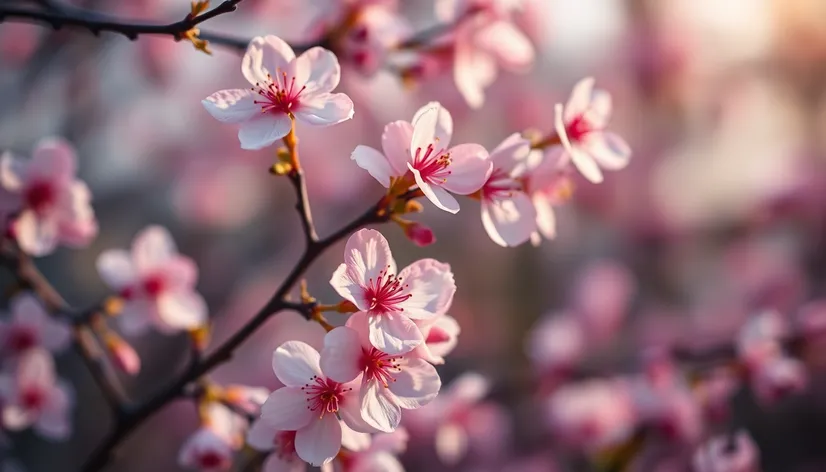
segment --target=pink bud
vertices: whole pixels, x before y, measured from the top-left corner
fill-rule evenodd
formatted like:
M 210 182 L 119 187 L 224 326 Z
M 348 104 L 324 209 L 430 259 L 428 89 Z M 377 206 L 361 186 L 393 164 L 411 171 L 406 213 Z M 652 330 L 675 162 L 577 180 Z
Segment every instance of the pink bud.
M 420 247 L 424 247 L 434 243 L 436 240 L 435 236 L 432 230 L 428 227 L 419 223 L 412 222 L 404 228 L 405 235 L 415 244 Z
M 114 364 L 117 368 L 130 375 L 135 375 L 140 371 L 141 363 L 140 357 L 131 345 L 119 337 L 112 335 L 107 338 L 106 344 Z

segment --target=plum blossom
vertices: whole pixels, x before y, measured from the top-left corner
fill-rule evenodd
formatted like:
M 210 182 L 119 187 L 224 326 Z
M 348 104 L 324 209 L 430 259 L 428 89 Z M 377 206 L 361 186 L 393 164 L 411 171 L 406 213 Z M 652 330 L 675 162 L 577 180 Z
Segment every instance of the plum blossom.
M 11 300 L 10 305 L 12 319 L 8 321 L 0 321 L 0 352 L 7 356 L 16 356 L 30 349 L 37 347 L 42 347 L 52 352 L 59 352 L 67 346 L 71 337 L 71 330 L 66 324 L 50 316 L 41 303 L 30 294 L 21 294 Z
M 316 46 L 296 57 L 291 47 L 279 37 L 269 35 L 262 37 L 255 37 L 250 43 L 242 62 L 242 74 L 253 87 L 248 89 L 230 89 L 217 92 L 203 100 L 202 104 L 213 117 L 222 122 L 240 124 L 238 136 L 243 149 L 254 150 L 269 146 L 285 136 L 291 131 L 294 119 L 315 126 L 329 126 L 351 119 L 353 115 L 353 104 L 349 97 L 342 93 L 331 93 L 340 81 L 340 67 L 336 56 L 330 51 Z
M 517 246 L 530 239 L 531 235 L 536 229 L 537 212 L 530 197 L 524 192 L 518 179 L 519 169 L 525 170 L 530 151 L 530 142 L 515 132 L 497 146 L 490 154 L 493 169 L 488 179 L 479 192 L 481 201 L 481 215 L 484 228 L 491 239 L 501 246 Z
M 456 319 L 449 315 L 445 314 L 426 320 L 417 320 L 415 322 L 421 331 L 424 341 L 415 348 L 414 353 L 418 356 L 433 364 L 440 365 L 445 363 L 444 357 L 451 353 L 458 343 L 458 336 L 461 331 L 460 327 Z
M 730 436 L 719 436 L 711 439 L 697 450 L 693 458 L 694 472 L 759 472 L 759 451 L 756 445 L 748 433 L 744 431 L 740 431 Z
M 384 186 L 393 190 L 403 191 L 415 184 L 434 205 L 441 209 L 456 214 L 459 210 L 459 204 L 451 194 L 468 195 L 478 191 L 487 180 L 492 168 L 488 153 L 480 144 L 460 144 L 448 149 L 453 132 L 453 122 L 450 113 L 437 102 L 431 102 L 418 110 L 411 123 L 404 121 L 395 121 L 385 126 L 382 138 L 383 153 L 371 147 L 358 145 L 350 157 Z
M 261 421 L 274 430 L 281 431 L 295 431 L 294 448 L 299 458 L 317 467 L 331 461 L 338 453 L 342 443 L 342 429 L 339 419 L 352 429 L 361 432 L 371 432 L 376 431 L 362 420 L 360 396 L 360 378 L 348 383 L 337 382 L 321 372 L 319 352 L 305 343 L 296 341 L 288 341 L 276 349 L 273 356 L 273 369 L 276 375 L 285 386 L 273 392 L 262 407 Z
M 5 429 L 16 431 L 31 427 L 43 436 L 57 440 L 67 439 L 71 433 L 70 410 L 73 404 L 73 397 L 67 385 L 56 379 L 53 360 L 49 352 L 41 348 L 35 348 L 27 351 L 21 355 L 15 373 L 0 375 L 0 399 L 2 399 L 2 424 Z
M 34 149 L 31 161 L 17 160 L 7 153 L 0 158 L 0 185 L 6 191 L 14 195 L 15 216 L 10 228 L 23 251 L 34 256 L 42 256 L 53 252 L 59 243 L 72 247 L 85 247 L 97 236 L 98 228 L 93 209 L 90 204 L 91 194 L 87 185 L 76 177 L 76 158 L 74 150 L 68 142 L 58 138 L 48 138 L 40 141 Z
M 417 409 L 429 403 L 439 393 L 441 381 L 434 367 L 411 352 L 405 354 L 395 355 L 388 354 L 372 346 L 370 342 L 367 315 L 362 311 L 348 318 L 346 326 L 337 328 L 328 333 L 325 339 L 325 347 L 321 354 L 321 367 L 332 379 L 343 383 L 351 381 L 360 376 L 362 381 L 361 398 L 362 417 L 367 424 L 383 432 L 393 432 L 401 422 L 401 409 Z
M 561 205 L 571 199 L 573 186 L 571 178 L 572 174 L 570 167 L 562 159 L 565 152 L 560 146 L 554 146 L 545 151 L 535 150 L 530 153 L 525 171 L 521 172 L 519 180 L 523 183 L 523 191 L 529 195 L 535 209 L 537 231 L 531 234 L 531 243 L 536 246 L 541 242 L 541 238 L 555 239 L 557 230 L 554 206 Z
M 456 288 L 449 265 L 430 259 L 423 259 L 415 262 L 398 272 L 388 244 L 382 234 L 374 230 L 363 229 L 350 236 L 345 248 L 345 262 L 339 266 L 332 276 L 330 283 L 341 296 L 350 301 L 365 315 L 369 325 L 369 338 L 372 345 L 380 351 L 392 355 L 402 354 L 410 351 L 425 341 L 422 333 L 413 320 L 427 320 L 444 313 L 450 305 Z
M 471 108 L 481 108 L 485 99 L 484 90 L 496 80 L 498 65 L 512 72 L 526 72 L 534 62 L 535 51 L 527 36 L 512 22 L 511 13 L 520 6 L 521 0 L 442 0 L 437 3 L 437 14 L 443 22 L 457 24 L 452 40 L 453 57 L 453 77 L 459 91 Z
M 204 472 L 218 472 L 230 470 L 232 466 L 233 453 L 243 444 L 243 431 L 246 426 L 246 421 L 218 402 L 210 402 L 206 407 L 204 422 L 200 428 L 188 438 L 182 446 L 178 458 L 179 464 L 183 467 L 198 470 Z
M 575 85 L 572 94 L 564 108 L 560 103 L 555 106 L 555 128 L 565 152 L 563 161 L 570 161 L 587 180 L 593 183 L 599 183 L 603 181 L 602 169 L 611 170 L 620 170 L 627 166 L 630 161 L 631 153 L 630 147 L 619 135 L 605 130 L 609 120 L 612 108 L 611 96 L 604 90 L 594 90 L 594 78 L 584 78 Z
M 191 259 L 178 253 L 172 237 L 166 229 L 158 226 L 150 226 L 139 233 L 133 241 L 131 252 L 123 250 L 109 250 L 102 253 L 97 259 L 97 268 L 101 277 L 108 286 L 119 293 L 126 302 L 118 318 L 122 329 L 128 334 L 142 334 L 151 326 L 166 334 L 195 328 L 204 324 L 207 318 L 207 306 L 201 295 L 194 291 L 198 273 L 197 267 Z
M 403 427 L 391 433 L 379 433 L 374 436 L 367 447 L 356 450 L 349 450 L 345 453 L 339 454 L 337 460 L 332 463 L 333 467 L 328 467 L 332 464 L 327 464 L 323 470 L 327 472 L 404 472 L 404 468 L 396 456 L 406 451 L 409 435 Z

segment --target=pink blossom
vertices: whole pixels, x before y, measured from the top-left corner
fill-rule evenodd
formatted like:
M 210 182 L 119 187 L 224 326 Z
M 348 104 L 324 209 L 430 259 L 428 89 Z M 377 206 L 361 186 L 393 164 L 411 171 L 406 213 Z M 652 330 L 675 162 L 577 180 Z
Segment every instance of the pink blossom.
M 694 388 L 695 395 L 702 407 L 706 418 L 711 421 L 720 422 L 728 419 L 730 412 L 730 402 L 732 397 L 740 386 L 740 383 L 732 372 L 722 369 L 716 369 L 702 379 Z
M 362 0 L 358 2 L 369 4 L 362 7 L 353 24 L 339 41 L 337 49 L 342 57 L 355 66 L 361 74 L 372 75 L 380 71 L 386 60 L 386 56 L 394 47 L 411 34 L 411 29 L 406 20 L 396 10 L 396 2 L 384 0 Z
M 611 340 L 620 328 L 636 290 L 636 282 L 627 268 L 616 261 L 600 260 L 589 264 L 579 276 L 574 291 L 574 297 L 572 304 L 587 331 L 589 338 L 595 342 L 602 343 Z
M 808 374 L 802 362 L 796 359 L 783 355 L 777 355 L 760 363 L 751 373 L 751 384 L 757 399 L 764 403 L 770 404 L 783 399 L 790 395 L 803 391 L 808 386 Z
M 525 171 L 520 176 L 524 190 L 531 198 L 536 214 L 536 231 L 531 236 L 531 240 L 534 245 L 539 245 L 543 236 L 548 239 L 555 239 L 557 230 L 554 207 L 564 203 L 571 197 L 573 185 L 571 178 L 571 169 L 563 160 L 564 150 L 558 146 L 554 146 L 545 151 L 535 150 L 530 153 Z
M 261 419 L 271 428 L 281 431 L 296 431 L 294 444 L 297 455 L 303 460 L 313 465 L 319 466 L 332 460 L 340 450 L 342 438 L 342 429 L 338 418 L 355 431 L 370 432 L 374 431 L 362 418 L 360 395 L 360 378 L 348 383 L 335 382 L 321 371 L 319 353 L 309 345 L 296 341 L 288 341 L 275 350 L 273 357 L 273 368 L 276 375 L 286 386 L 273 392 L 262 407 Z
M 556 105 L 555 127 L 565 152 L 564 160 L 572 162 L 583 176 L 592 183 L 599 183 L 603 181 L 602 169 L 611 170 L 618 170 L 627 166 L 631 156 L 630 146 L 619 136 L 605 130 L 609 120 L 612 108 L 611 96 L 604 90 L 594 90 L 594 78 L 586 78 L 576 84 L 566 106 Z
M 353 115 L 353 103 L 347 95 L 341 93 L 331 94 L 340 81 L 340 66 L 334 53 L 316 46 L 296 57 L 291 47 L 277 36 L 254 37 L 251 41 L 242 62 L 242 74 L 253 87 L 249 89 L 231 89 L 219 91 L 203 100 L 202 104 L 212 116 L 222 122 L 240 124 L 238 136 L 243 149 L 252 150 L 261 149 L 271 145 L 288 134 L 292 128 L 292 117 L 314 126 L 329 126 L 351 119 Z
M 660 363 L 659 368 L 649 372 L 647 377 L 633 380 L 631 391 L 636 413 L 641 421 L 655 428 L 666 438 L 673 441 L 690 443 L 698 440 L 703 430 L 703 413 L 699 403 L 688 386 L 684 385 L 671 369 L 667 363 Z
M 49 138 L 40 141 L 34 150 L 31 161 L 18 160 L 5 153 L 0 160 L 0 187 L 16 196 L 18 212 L 10 228 L 23 250 L 34 256 L 41 256 L 51 253 L 59 243 L 76 248 L 86 246 L 96 237 L 98 229 L 91 203 L 91 194 L 86 184 L 76 178 L 76 157 L 73 149 L 69 143 L 57 138 Z
M 334 31 L 350 25 L 344 24 L 348 21 L 358 20 L 360 16 L 366 14 L 375 9 L 393 11 L 397 8 L 398 0 L 315 0 L 304 2 L 295 2 L 291 0 L 273 0 L 267 3 L 272 6 L 273 13 L 271 19 L 276 21 L 276 30 L 283 33 L 284 37 L 290 42 L 303 43 L 317 41 Z
M 743 325 L 736 339 L 739 356 L 751 368 L 756 368 L 764 362 L 773 358 L 781 351 L 780 340 L 789 334 L 789 328 L 787 320 L 776 311 L 764 311 L 753 316 Z
M 73 398 L 68 386 L 55 378 L 54 363 L 49 351 L 39 348 L 27 350 L 21 355 L 15 373 L 0 375 L 0 399 L 2 399 L 2 426 L 11 431 L 16 431 L 31 427 L 40 434 L 51 439 L 64 440 L 71 434 L 70 409 L 73 404 Z
M 221 403 L 211 402 L 206 406 L 203 425 L 184 442 L 179 453 L 178 462 L 183 467 L 198 470 L 204 472 L 217 472 L 231 470 L 234 451 L 240 448 L 243 443 L 243 432 L 246 427 L 246 420 L 237 415 Z
M 207 320 L 207 306 L 201 295 L 194 290 L 198 274 L 197 267 L 191 259 L 179 254 L 172 237 L 166 229 L 158 226 L 150 226 L 139 233 L 133 241 L 131 253 L 124 250 L 109 250 L 102 253 L 97 259 L 97 269 L 104 282 L 124 298 L 125 304 L 118 318 L 122 329 L 129 334 L 141 334 L 151 326 L 166 334 L 202 326 Z
M 374 435 L 368 447 L 359 450 L 349 451 L 345 454 L 340 456 L 333 464 L 331 469 L 327 463 L 327 471 L 342 472 L 404 472 L 404 468 L 396 456 L 406 450 L 408 438 L 408 433 L 403 427 L 391 433 L 381 433 Z
M 460 327 L 456 319 L 449 315 L 443 314 L 427 320 L 420 320 L 414 321 L 422 332 L 423 342 L 417 346 L 413 352 L 418 356 L 433 364 L 440 365 L 445 363 L 444 357 L 451 353 L 458 343 L 458 336 L 461 331 Z
M 759 472 L 759 451 L 756 445 L 748 433 L 744 431 L 739 431 L 732 436 L 718 436 L 711 439 L 697 450 L 693 458 L 694 472 Z
M 299 458 L 295 449 L 296 431 L 283 431 L 272 428 L 265 420 L 258 420 L 252 424 L 247 433 L 247 443 L 256 450 L 270 453 L 264 464 L 263 472 L 302 472 L 306 470 L 306 463 Z
M 548 416 L 551 426 L 557 435 L 567 443 L 589 451 L 593 451 L 619 444 L 630 436 L 635 426 L 636 417 L 631 398 L 626 386 L 616 381 L 602 380 L 592 380 L 581 383 L 565 385 L 556 390 L 548 401 Z
M 411 352 L 399 355 L 390 355 L 372 346 L 370 342 L 367 315 L 360 311 L 349 318 L 346 326 L 337 328 L 328 333 L 325 339 L 325 347 L 321 354 L 321 368 L 332 379 L 342 383 L 349 382 L 360 376 L 362 381 L 361 392 L 361 407 L 363 419 L 371 426 L 381 431 L 388 432 L 394 431 L 400 423 L 402 409 L 417 409 L 427 404 L 435 398 L 441 386 L 441 381 L 434 367 Z
M 32 348 L 41 347 L 53 352 L 58 352 L 64 349 L 70 341 L 71 335 L 71 330 L 66 324 L 54 318 L 47 313 L 42 304 L 30 294 L 20 294 L 10 301 L 11 321 L 0 321 L 0 348 L 3 354 L 9 356 L 16 356 Z
M 369 323 L 369 336 L 371 344 L 381 351 L 393 355 L 409 352 L 424 341 L 422 333 L 412 320 L 427 320 L 445 312 L 450 305 L 455 289 L 452 273 L 448 265 L 431 259 L 421 259 L 398 272 L 387 241 L 378 231 L 362 229 L 350 237 L 345 248 L 345 262 L 338 267 L 331 279 L 330 283 L 342 297 L 354 303 L 358 309 L 364 312 Z
M 521 170 L 525 169 L 530 150 L 530 142 L 522 137 L 519 133 L 514 133 L 497 146 L 490 154 L 493 170 L 480 192 L 482 222 L 487 233 L 493 241 L 501 246 L 517 246 L 527 241 L 536 229 L 537 212 L 530 197 L 525 193 L 518 179 Z
M 382 141 L 383 154 L 377 150 L 360 144 L 353 152 L 351 158 L 385 187 L 398 186 L 400 181 L 405 188 L 415 184 L 434 205 L 441 209 L 456 214 L 459 210 L 459 204 L 451 194 L 468 195 L 478 191 L 486 181 L 493 167 L 486 150 L 478 144 L 460 144 L 448 149 L 453 132 L 453 122 L 450 113 L 437 102 L 431 102 L 417 111 L 412 122 L 396 121 L 385 126 Z
M 532 329 L 527 344 L 527 353 L 533 364 L 542 374 L 555 376 L 566 375 L 584 356 L 587 345 L 587 338 L 579 321 L 573 316 L 567 313 L 561 313 L 543 317 Z

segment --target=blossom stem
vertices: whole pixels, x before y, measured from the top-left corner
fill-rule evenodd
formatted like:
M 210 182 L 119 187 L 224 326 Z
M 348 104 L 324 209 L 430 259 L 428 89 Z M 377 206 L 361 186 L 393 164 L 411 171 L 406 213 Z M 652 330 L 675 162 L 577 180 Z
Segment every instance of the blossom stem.
M 537 150 L 541 150 L 551 146 L 562 144 L 560 138 L 558 134 L 555 133 L 550 135 L 531 145 L 531 148 Z

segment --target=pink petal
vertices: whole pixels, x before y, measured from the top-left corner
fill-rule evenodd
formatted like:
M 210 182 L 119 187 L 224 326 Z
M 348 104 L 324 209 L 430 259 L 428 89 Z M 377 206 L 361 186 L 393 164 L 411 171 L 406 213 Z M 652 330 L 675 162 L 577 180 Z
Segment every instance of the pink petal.
M 610 132 L 596 132 L 588 135 L 583 143 L 583 149 L 603 168 L 609 170 L 619 170 L 625 168 L 630 161 L 631 155 L 631 150 L 627 143 L 619 136 Z
M 268 398 L 261 408 L 261 420 L 268 426 L 275 430 L 284 431 L 289 431 L 298 430 L 307 426 L 318 418 L 316 414 L 307 407 L 307 395 L 298 387 L 284 387 L 273 392 Z
M 411 159 L 409 149 L 412 140 L 413 128 L 409 122 L 400 120 L 386 124 L 382 136 L 382 146 L 384 154 L 386 158 L 393 170 L 395 176 L 401 176 L 407 173 L 407 162 Z
M 132 261 L 131 256 L 127 251 L 121 250 L 108 250 L 101 253 L 96 262 L 96 266 L 99 274 L 105 283 L 113 290 L 119 291 L 135 283 L 137 277 Z
M 301 387 L 312 380 L 315 376 L 324 377 L 320 368 L 320 355 L 316 350 L 304 342 L 296 341 L 289 341 L 284 343 L 274 351 L 273 356 L 272 364 L 274 372 L 280 381 L 289 387 Z
M 36 421 L 36 413 L 32 411 L 23 408 L 18 405 L 8 404 L 3 407 L 1 420 L 4 428 L 10 431 L 17 431 L 28 428 L 32 423 Z
M 489 54 L 479 51 L 472 43 L 472 38 L 461 38 L 456 41 L 453 69 L 454 81 L 459 92 L 471 108 L 478 109 L 484 104 L 484 89 L 493 83 L 497 74 L 497 67 L 495 61 Z
M 242 150 L 255 150 L 262 149 L 271 145 L 288 134 L 292 127 L 292 123 L 289 117 L 283 113 L 268 113 L 264 114 L 260 114 L 256 117 L 241 124 L 238 135 Z
M 479 144 L 462 144 L 451 148 L 449 152 L 451 161 L 449 168 L 451 172 L 442 186 L 449 191 L 461 195 L 468 195 L 480 189 L 486 182 L 492 170 L 492 164 L 487 151 Z
M 435 368 L 422 359 L 408 357 L 400 372 L 394 375 L 395 381 L 390 384 L 389 389 L 395 395 L 397 404 L 402 408 L 409 409 L 419 408 L 429 403 L 435 398 L 441 387 L 441 381 Z
M 373 433 L 378 431 L 375 428 L 366 422 L 363 416 L 361 403 L 362 377 L 358 376 L 355 381 L 344 384 L 345 391 L 343 400 L 340 402 L 338 414 L 347 427 L 359 433 Z
M 164 277 L 166 282 L 173 288 L 177 290 L 192 290 L 196 283 L 198 275 L 198 269 L 193 260 L 185 256 L 177 255 L 171 258 L 164 266 Z
M 460 209 L 459 204 L 453 196 L 444 189 L 438 186 L 431 185 L 423 180 L 419 171 L 412 167 L 408 162 L 408 166 L 413 175 L 416 182 L 419 188 L 425 195 L 436 207 L 453 214 L 457 213 Z
M 118 325 L 123 333 L 129 336 L 138 336 L 146 333 L 151 325 L 151 320 L 157 317 L 154 304 L 144 299 L 129 300 L 125 303 L 123 309 L 117 319 Z
M 308 61 L 310 73 L 307 82 L 308 89 L 311 89 L 316 92 L 330 92 L 338 86 L 341 72 L 339 63 L 335 54 L 328 50 L 320 47 L 313 47 L 300 55 L 297 59 L 297 62 Z
M 22 190 L 27 174 L 27 163 L 19 159 L 14 158 L 10 152 L 4 152 L 0 158 L 0 184 L 5 191 L 14 192 L 18 192 Z
M 410 436 L 408 432 L 403 426 L 390 433 L 378 434 L 374 436 L 371 449 L 373 451 L 385 451 L 397 454 L 403 453 L 407 448 L 407 446 Z
M 41 327 L 41 344 L 47 349 L 52 352 L 59 352 L 66 348 L 70 343 L 72 335 L 71 329 L 65 324 L 57 320 L 47 319 Z
M 341 424 L 342 430 L 342 446 L 352 451 L 362 451 L 368 449 L 371 444 L 371 435 L 366 433 L 356 431 L 352 429 L 345 423 Z
M 490 154 L 490 159 L 495 169 L 500 169 L 509 175 L 517 166 L 525 164 L 531 149 L 530 141 L 523 138 L 520 133 L 513 133 L 499 144 Z
M 368 146 L 360 145 L 355 148 L 351 155 L 351 159 L 355 161 L 362 169 L 366 170 L 381 184 L 387 188 L 390 186 L 390 179 L 397 174 L 392 168 L 386 157 L 381 153 L 375 149 Z
M 164 264 L 177 254 L 177 249 L 170 233 L 164 227 L 154 225 L 146 228 L 137 235 L 134 240 L 132 246 L 132 258 L 138 271 L 142 272 L 157 268 Z
M 582 175 L 588 180 L 593 183 L 601 183 L 603 179 L 602 173 L 593 158 L 588 155 L 578 146 L 573 146 L 569 140 L 567 134 L 562 118 L 563 113 L 562 106 L 558 104 L 555 108 L 555 127 L 564 148 L 574 164 Z
M 58 222 L 53 218 L 46 216 L 40 218 L 34 211 L 28 210 L 24 210 L 14 222 L 14 231 L 18 242 L 22 250 L 26 253 L 36 257 L 47 255 L 55 250 L 58 240 Z
M 59 235 L 61 242 L 65 245 L 76 247 L 83 247 L 89 244 L 97 235 L 98 229 L 91 203 L 91 193 L 88 187 L 84 182 L 75 180 L 67 189 L 67 193 L 58 204 L 58 210 L 62 216 L 59 226 Z
M 246 442 L 255 449 L 261 451 L 269 451 L 273 449 L 275 436 L 278 430 L 269 425 L 266 421 L 260 419 L 253 422 L 246 435 Z
M 157 300 L 157 314 L 160 320 L 167 326 L 175 331 L 193 329 L 206 324 L 208 311 L 206 303 L 199 293 L 188 291 L 177 291 L 175 292 L 165 292 L 160 295 Z
M 593 128 L 602 129 L 607 126 L 611 116 L 612 110 L 612 99 L 610 94 L 606 91 L 597 89 L 592 91 L 590 106 L 585 116 Z
M 526 72 L 534 61 L 535 54 L 533 46 L 527 36 L 512 23 L 508 21 L 497 21 L 485 27 L 474 36 L 477 46 L 493 54 L 502 66 L 515 72 Z
M 536 220 L 537 228 L 542 235 L 549 239 L 555 238 L 556 234 L 556 219 L 553 207 L 547 197 L 541 194 L 537 194 L 533 196 L 533 202 L 536 213 Z
M 347 327 L 338 327 L 326 334 L 324 341 L 324 347 L 320 357 L 320 364 L 322 372 L 328 377 L 338 382 L 344 383 L 354 380 L 361 372 L 360 361 L 362 354 L 362 347 L 357 332 Z
M 412 122 L 411 130 L 424 114 L 435 107 L 438 111 L 436 118 L 435 129 L 433 134 L 434 138 L 431 142 L 434 146 L 438 143 L 437 149 L 448 149 L 453 132 L 453 122 L 452 117 L 446 108 L 443 107 L 439 102 L 433 101 L 420 108 L 414 115 Z M 411 139 L 408 143 L 413 140 L 411 132 Z M 422 122 L 423 125 L 427 122 Z
M 312 421 L 308 426 L 297 431 L 295 442 L 296 452 L 301 459 L 315 466 L 320 466 L 329 462 L 338 454 L 341 446 L 341 427 L 338 420 L 335 415 L 327 414 L 320 419 Z
M 17 368 L 17 385 L 21 387 L 38 387 L 47 390 L 51 390 L 55 384 L 54 360 L 48 351 L 40 348 L 35 348 L 27 351 L 21 355 Z
M 59 440 L 67 439 L 71 433 L 71 427 L 70 408 L 73 402 L 71 393 L 66 386 L 61 386 L 53 389 L 46 405 L 35 424 L 34 428 L 41 434 L 52 439 Z
M 240 123 L 249 120 L 262 113 L 262 107 L 258 104 L 254 103 L 258 95 L 248 89 L 230 89 L 217 92 L 201 101 L 206 110 L 216 119 L 224 123 Z
M 29 165 L 28 174 L 29 179 L 35 176 L 55 182 L 69 183 L 72 180 L 76 172 L 76 159 L 75 152 L 71 144 L 61 138 L 45 138 L 38 142 L 33 152 L 32 160 Z
M 404 316 L 414 319 L 426 319 L 445 312 L 449 308 L 456 290 L 453 274 L 449 265 L 432 259 L 422 259 L 411 264 L 400 272 L 399 277 L 409 286 L 408 291 L 410 298 L 404 302 Z
M 571 95 L 565 107 L 564 118 L 564 122 L 570 122 L 586 113 L 591 104 L 593 89 L 595 81 L 592 77 L 587 77 L 579 81 L 574 87 Z
M 372 345 L 381 351 L 391 355 L 407 353 L 423 342 L 423 337 L 418 327 L 407 317 L 403 315 L 389 313 L 376 316 L 369 316 L 370 341 Z
M 378 430 L 384 432 L 392 432 L 398 427 L 401 417 L 401 412 L 400 408 L 385 388 L 378 382 L 369 382 L 363 387 L 361 395 L 362 416 L 367 423 Z
M 360 310 L 367 310 L 369 306 L 364 299 L 364 288 L 370 283 L 370 279 L 376 280 L 382 271 L 387 271 L 392 274 L 396 274 L 396 265 L 386 239 L 380 232 L 370 229 L 362 229 L 353 234 L 348 240 L 344 252 L 344 262 L 335 272 L 330 282 L 338 294 L 354 303 Z
M 354 106 L 352 100 L 345 93 L 322 93 L 301 100 L 300 105 L 294 112 L 296 118 L 311 125 L 318 126 L 328 126 L 338 124 L 351 119 L 354 115 Z
M 437 430 L 435 440 L 435 446 L 438 457 L 444 463 L 448 465 L 453 465 L 463 458 L 467 452 L 468 446 L 468 439 L 466 431 L 455 423 L 446 423 Z
M 20 323 L 32 326 L 38 329 L 42 328 L 50 319 L 49 315 L 41 303 L 32 295 L 28 293 L 23 293 L 14 297 L 10 302 L 10 309 L 15 323 Z
M 283 456 L 273 453 L 275 454 L 270 454 L 264 462 L 262 472 L 306 472 L 307 464 L 294 456 Z
M 251 85 L 268 83 L 268 73 L 275 77 L 282 71 L 287 71 L 290 63 L 295 59 L 295 55 L 291 47 L 281 39 L 272 35 L 261 37 L 255 37 L 250 42 L 242 61 L 242 73 Z
M 413 129 L 409 151 L 412 160 L 415 156 L 418 149 L 424 150 L 430 145 L 438 146 L 439 144 L 435 142 L 441 107 L 432 102 L 417 112 L 415 119 L 412 123 Z
M 481 206 L 483 226 L 493 241 L 503 247 L 512 247 L 517 246 L 527 241 L 536 228 L 536 210 L 530 198 L 524 192 L 514 191 L 509 199 L 489 201 L 483 201 Z
M 454 318 L 448 315 L 443 315 L 436 318 L 429 330 L 430 333 L 439 333 L 441 339 L 438 341 L 431 341 L 429 336 L 425 336 L 425 341 L 422 345 L 427 347 L 431 356 L 434 356 L 440 361 L 434 362 L 430 359 L 425 359 L 429 362 L 440 364 L 444 363 L 444 357 L 448 355 L 456 346 L 458 342 L 458 336 L 461 331 L 459 324 Z

